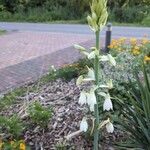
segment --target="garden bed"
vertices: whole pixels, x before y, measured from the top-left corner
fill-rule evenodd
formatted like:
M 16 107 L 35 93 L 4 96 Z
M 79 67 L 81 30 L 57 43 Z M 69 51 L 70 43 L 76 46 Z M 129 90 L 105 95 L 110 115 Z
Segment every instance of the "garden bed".
M 38 92 L 30 92 L 21 96 L 17 97 L 16 102 L 5 110 L 1 111 L 0 115 L 10 117 L 16 114 L 20 117 L 22 122 L 25 129 L 24 129 L 19 138 L 24 140 L 27 145 L 34 150 L 35 149 L 40 149 L 42 148 L 46 150 L 59 149 L 63 148 L 64 149 L 74 149 L 79 150 L 83 148 L 84 149 L 88 150 L 92 149 L 92 136 L 83 134 L 82 133 L 68 140 L 67 141 L 65 137 L 70 134 L 79 130 L 79 124 L 83 116 L 85 109 L 78 104 L 78 100 L 80 91 L 75 83 L 75 78 L 70 81 L 66 81 L 62 79 L 57 79 L 57 80 L 49 82 L 43 85 L 39 88 Z M 45 107 L 49 107 L 52 111 L 52 116 L 49 120 L 47 124 L 44 122 L 46 125 L 44 128 L 37 124 L 33 124 L 32 119 L 28 115 L 27 110 L 30 104 L 35 102 L 35 101 L 40 103 Z M 122 135 L 116 131 L 115 130 L 114 134 L 108 134 L 104 132 L 105 137 L 102 138 L 103 149 L 112 149 L 110 142 L 114 141 L 119 139 Z M 11 141 L 15 139 L 11 134 L 4 135 L 3 134 L 3 138 L 8 141 Z
M 69 139 L 67 138 L 69 134 L 76 133 L 80 128 L 80 123 L 84 115 L 91 117 L 92 113 L 89 113 L 88 108 L 80 105 L 78 103 L 81 90 L 89 87 L 91 82 L 81 85 L 80 88 L 76 85 L 76 80 L 80 75 L 87 74 L 88 70 L 88 67 L 93 67 L 91 60 L 85 59 L 71 65 L 67 65 L 57 71 L 53 66 L 48 74 L 37 81 L 33 83 L 28 84 L 9 93 L 1 96 L 0 101 L 0 149 L 5 146 L 9 150 L 15 149 L 22 150 L 26 150 L 30 149 L 37 150 L 51 150 L 55 149 L 60 150 L 79 150 L 83 149 L 87 150 L 91 150 L 93 145 L 92 119 L 88 120 L 89 128 L 87 132 L 78 134 Z M 110 117 L 113 121 L 115 129 L 113 133 L 107 133 L 104 126 L 100 131 L 100 138 L 99 145 L 101 145 L 103 150 L 109 150 L 118 149 L 114 145 L 127 139 L 130 141 L 124 147 L 145 148 L 149 147 L 148 136 L 145 134 L 149 128 L 145 122 L 147 118 L 146 114 L 143 114 L 145 107 L 149 112 L 149 103 L 149 88 L 150 86 L 148 80 L 150 71 L 148 71 L 150 58 L 149 53 L 149 45 L 137 45 L 137 40 L 132 38 L 130 48 L 126 43 L 124 38 L 114 42 L 109 46 L 116 57 L 117 65 L 112 67 L 104 62 L 101 63 L 102 70 L 100 79 L 105 83 L 109 79 L 113 79 L 114 88 L 110 90 L 111 97 L 114 105 L 113 111 L 109 112 L 103 110 L 102 106 L 99 107 L 101 120 L 102 121 Z M 141 79 L 141 85 L 133 73 L 133 68 L 138 68 L 137 73 Z M 139 116 L 142 116 L 140 119 L 144 122 L 142 126 L 139 122 Z M 147 97 L 141 97 L 140 92 L 142 91 Z M 145 65 L 145 71 L 142 70 L 143 61 Z M 146 132 L 141 131 L 144 124 Z M 144 108 L 142 101 L 147 103 Z M 150 41 L 144 39 L 143 43 L 148 42 Z M 106 81 L 103 79 L 104 73 L 106 77 Z M 143 137 L 139 140 L 139 135 Z M 143 89 L 139 91 L 142 86 L 143 84 Z M 145 76 L 147 80 L 143 80 Z M 20 143 L 22 147 L 19 149 Z M 145 120 L 142 119 L 144 115 Z M 139 114 L 135 116 L 138 112 Z M 143 111 L 136 111 L 141 110 Z

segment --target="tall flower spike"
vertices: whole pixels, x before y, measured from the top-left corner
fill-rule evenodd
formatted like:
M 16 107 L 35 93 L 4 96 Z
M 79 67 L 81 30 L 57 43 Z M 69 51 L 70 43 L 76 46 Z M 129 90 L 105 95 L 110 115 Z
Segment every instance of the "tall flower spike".
M 95 32 L 99 30 L 101 31 L 103 28 L 103 26 L 105 26 L 108 16 L 107 7 L 107 1 L 105 0 L 92 0 L 91 9 L 91 13 L 92 13 L 90 17 L 90 14 L 87 18 L 88 23 L 91 29 Z

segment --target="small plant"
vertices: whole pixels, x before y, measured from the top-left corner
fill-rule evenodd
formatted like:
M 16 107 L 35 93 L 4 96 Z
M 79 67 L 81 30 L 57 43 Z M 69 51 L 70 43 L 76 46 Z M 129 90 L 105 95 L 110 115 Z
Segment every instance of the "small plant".
M 16 102 L 17 97 L 25 95 L 27 91 L 30 92 L 30 91 L 34 91 L 35 89 L 35 87 L 30 88 L 28 87 L 29 88 L 25 87 L 22 87 L 18 88 L 12 91 L 0 96 L 0 111 L 1 111 L 7 108 Z
M 9 141 L 4 141 L 0 140 L 0 150 L 30 150 L 30 148 L 26 145 L 24 141 L 22 140 L 17 141 L 15 140 L 8 142 Z
M 46 108 L 42 106 L 39 102 L 36 102 L 32 104 L 29 106 L 28 112 L 29 116 L 30 117 L 32 122 L 38 125 L 39 125 L 44 128 L 47 127 L 49 120 L 52 116 L 52 112 L 51 108 Z
M 118 122 L 121 127 L 120 128 L 129 134 L 129 138 L 126 142 L 122 143 L 117 143 L 118 146 L 125 149 L 129 148 L 133 148 L 140 149 L 149 150 L 150 148 L 150 79 L 145 67 L 144 68 L 143 72 L 144 76 L 144 81 L 140 79 L 136 72 L 136 79 L 137 87 L 136 87 L 133 85 L 131 89 L 128 92 L 128 102 L 130 103 L 126 103 L 120 99 L 117 99 L 118 103 L 123 106 L 121 111 L 123 115 L 122 116 L 122 117 L 117 119 L 116 121 Z
M 0 119 L 0 124 L 1 130 L 2 130 L 10 134 L 15 138 L 18 138 L 21 134 L 23 130 L 23 128 L 24 128 L 22 123 L 20 119 L 17 115 L 14 115 L 11 117 L 10 118 L 1 116 Z
M 66 142 L 67 141 L 59 141 L 55 146 L 56 150 L 68 150 L 68 146 Z

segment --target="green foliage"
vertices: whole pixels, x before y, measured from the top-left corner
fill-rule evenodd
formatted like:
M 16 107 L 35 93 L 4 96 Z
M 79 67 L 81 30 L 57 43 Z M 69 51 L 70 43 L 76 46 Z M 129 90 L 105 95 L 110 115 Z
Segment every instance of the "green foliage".
M 87 71 L 88 71 L 86 66 L 92 67 L 93 66 L 92 62 L 86 59 L 82 59 L 77 62 L 70 65 L 66 65 L 59 69 L 55 71 L 52 69 L 50 69 L 49 74 L 42 78 L 42 81 L 43 83 L 48 82 L 52 80 L 54 80 L 58 78 L 61 78 L 67 81 L 69 81 L 74 78 L 78 77 L 79 75 L 87 73 Z
M 39 125 L 44 128 L 47 127 L 49 120 L 52 116 L 52 112 L 51 108 L 46 108 L 42 106 L 39 102 L 37 102 L 33 103 L 33 104 L 29 106 L 28 111 L 29 117 L 30 117 L 32 122 L 38 125 Z
M 0 28 L 0 35 L 3 35 L 6 31 L 5 30 L 1 30 Z
M 3 130 L 4 131 L 7 133 L 11 134 L 14 138 L 18 138 L 21 134 L 23 130 L 23 124 L 22 124 L 20 119 L 17 115 L 13 115 L 13 116 L 9 118 L 9 117 L 0 116 L 0 129 L 3 134 Z
M 25 0 L 21 0 L 23 1 L 17 0 L 10 1 L 6 0 L 1 0 L 0 3 L 0 19 L 6 21 L 4 20 L 15 21 L 13 20 L 28 21 L 40 22 L 56 20 L 81 19 L 84 15 L 89 9 L 89 0 L 77 0 L 79 1 L 73 0 L 70 1 L 66 0 L 54 0 L 56 1 L 50 0 L 29 0 L 31 1 Z
M 144 77 L 143 81 L 141 81 L 141 78 L 139 78 L 136 71 L 136 81 L 137 87 L 134 85 L 132 85 L 132 87 L 128 92 L 128 99 L 129 103 L 126 103 L 120 99 L 117 99 L 118 103 L 119 103 L 124 107 L 121 109 L 122 115 L 123 113 L 122 117 L 121 117 L 116 120 L 123 129 L 123 130 L 129 134 L 129 139 L 124 143 L 117 143 L 118 146 L 126 148 L 137 148 L 142 149 L 149 150 L 150 146 L 150 133 L 149 135 L 150 127 L 150 82 L 149 75 L 146 71 L 146 70 L 145 66 L 143 70 Z
M 138 23 L 142 22 L 143 18 L 146 18 L 150 8 L 149 6 L 135 6 L 129 7 L 131 6 L 126 6 L 126 8 L 118 7 L 115 6 L 115 8 L 114 6 L 112 10 L 111 7 L 109 11 L 110 13 L 109 20 L 112 21 L 122 22 L 131 23 Z
M 0 111 L 1 111 L 7 108 L 13 104 L 14 104 L 18 96 L 22 96 L 27 92 L 27 88 L 23 87 L 22 88 L 18 88 L 14 90 L 11 92 L 7 93 L 3 95 L 1 95 L 0 100 Z M 33 88 L 28 91 L 33 91 L 34 89 Z
M 45 22 L 59 20 L 68 20 L 83 19 L 88 14 L 90 9 L 89 4 L 91 0 L 55 0 L 56 1 L 50 0 L 0 0 L 0 20 L 3 21 L 19 21 L 40 22 Z M 141 22 L 144 18 L 146 18 L 149 11 L 150 10 L 149 5 L 149 0 L 137 0 L 139 1 L 131 0 L 112 0 L 108 1 L 108 7 L 110 11 L 110 14 L 109 21 L 125 22 L 130 23 L 137 22 L 137 23 Z M 84 22 L 85 24 L 85 19 Z
M 62 141 L 58 142 L 55 146 L 55 149 L 58 150 L 68 150 L 68 145 L 67 147 L 66 141 L 64 141 L 60 142 Z
M 143 25 L 150 26 L 150 12 L 147 16 L 147 17 L 144 18 L 142 22 Z

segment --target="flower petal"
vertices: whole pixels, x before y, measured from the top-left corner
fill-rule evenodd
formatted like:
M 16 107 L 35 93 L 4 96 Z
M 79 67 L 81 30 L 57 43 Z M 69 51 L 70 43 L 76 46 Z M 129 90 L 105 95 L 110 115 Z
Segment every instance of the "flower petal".
M 95 57 L 95 51 L 93 51 L 88 55 L 88 59 L 94 59 Z
M 88 73 L 87 78 L 89 78 L 95 80 L 95 76 L 94 69 L 92 68 L 87 67 L 88 69 Z
M 76 81 L 76 84 L 77 86 L 81 84 L 83 80 L 83 76 L 81 74 L 81 77 L 80 75 Z
M 80 131 L 86 132 L 88 129 L 88 124 L 85 117 L 84 117 L 81 122 L 80 125 Z
M 114 56 L 113 58 L 111 54 L 106 55 L 108 56 L 110 63 L 114 66 L 116 66 L 116 62 L 114 58 Z
M 108 133 L 113 133 L 114 131 L 114 127 L 112 123 L 110 122 L 106 124 L 106 129 Z
M 103 109 L 104 111 L 107 110 L 105 111 L 113 110 L 113 107 L 112 102 L 110 98 L 110 95 L 108 93 L 105 98 L 105 100 L 103 105 Z
M 87 93 L 87 102 L 90 108 L 90 111 L 94 111 L 94 107 L 96 103 L 97 104 L 95 93 L 94 91 L 89 92 L 91 93 Z
M 100 60 L 98 61 L 109 61 L 109 59 L 107 55 L 102 55 L 101 57 L 100 55 Z
M 86 104 L 87 100 L 86 94 L 83 90 L 80 94 L 79 100 L 79 104 L 84 105 L 82 104 Z

